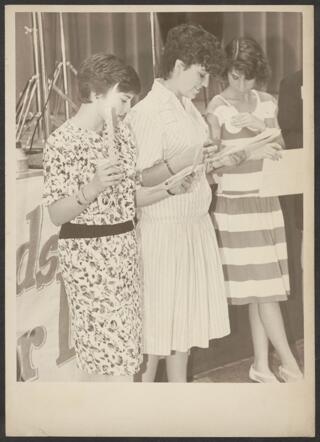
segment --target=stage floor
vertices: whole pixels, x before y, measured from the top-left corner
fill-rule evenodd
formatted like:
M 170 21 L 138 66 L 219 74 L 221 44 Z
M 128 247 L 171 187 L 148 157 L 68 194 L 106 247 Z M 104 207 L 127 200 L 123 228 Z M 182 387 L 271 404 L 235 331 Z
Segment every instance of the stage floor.
M 252 362 L 252 358 L 249 358 L 231 363 L 221 367 L 216 368 L 207 372 L 194 376 L 193 382 L 201 383 L 210 382 L 240 383 L 245 383 L 252 382 L 248 376 L 250 366 Z M 304 362 L 304 344 L 303 340 L 298 340 L 295 344 L 293 348 L 294 351 L 301 369 L 303 370 Z M 276 375 L 277 372 L 277 368 L 279 365 L 279 360 L 275 357 L 274 357 L 271 364 L 273 370 Z

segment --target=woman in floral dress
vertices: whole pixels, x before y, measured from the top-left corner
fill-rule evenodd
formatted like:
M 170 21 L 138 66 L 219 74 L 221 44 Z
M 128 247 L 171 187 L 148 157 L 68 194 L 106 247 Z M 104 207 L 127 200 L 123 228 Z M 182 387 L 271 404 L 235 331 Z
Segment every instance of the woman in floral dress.
M 101 53 L 93 55 L 84 61 L 80 68 L 78 76 L 81 105 L 76 115 L 67 121 L 48 137 L 44 154 L 44 197 L 53 224 L 61 225 L 58 247 L 62 275 L 67 293 L 72 322 L 72 329 L 78 367 L 82 370 L 82 379 L 94 381 L 131 381 L 133 376 L 139 369 L 142 358 L 141 349 L 141 303 L 137 244 L 133 221 L 135 216 L 135 197 L 138 205 L 148 204 L 168 197 L 167 191 L 140 188 L 136 193 L 136 150 L 128 128 L 122 121 L 114 122 L 117 117 L 123 117 L 130 107 L 131 100 L 140 90 L 140 81 L 135 71 L 113 55 Z M 184 192 L 188 186 L 187 179 L 174 190 Z

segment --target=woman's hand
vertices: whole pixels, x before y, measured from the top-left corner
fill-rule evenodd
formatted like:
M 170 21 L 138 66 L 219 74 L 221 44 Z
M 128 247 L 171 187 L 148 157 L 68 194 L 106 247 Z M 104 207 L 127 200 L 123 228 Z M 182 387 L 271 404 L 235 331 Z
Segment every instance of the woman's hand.
M 262 131 L 266 129 L 266 126 L 263 120 L 261 120 L 251 113 L 247 112 L 243 112 L 233 116 L 231 119 L 231 124 L 236 127 L 241 128 L 247 127 L 248 128 L 256 131 L 258 130 Z
M 214 158 L 216 153 L 218 152 L 220 148 L 221 142 L 220 140 L 214 141 L 210 140 L 204 144 L 203 151 L 203 155 L 204 161 L 205 163 L 210 161 L 210 159 Z
M 92 180 L 86 187 L 86 194 L 90 200 L 96 199 L 95 198 L 100 193 L 108 187 L 118 184 L 124 177 L 124 173 L 121 169 L 117 163 L 117 160 L 112 160 L 104 159 L 99 161 L 97 165 L 95 174 Z
M 194 181 L 195 175 L 195 173 L 191 173 L 191 174 L 183 178 L 177 183 L 173 184 L 175 185 L 171 187 L 168 187 L 169 190 L 176 195 L 178 195 L 186 193 L 191 190 L 191 187 Z
M 209 158 L 205 161 L 206 168 L 206 172 L 207 174 L 212 172 L 217 169 L 224 167 L 228 167 L 235 166 L 239 164 L 247 159 L 247 155 L 245 151 L 246 150 L 242 150 L 237 152 L 222 156 L 218 154 L 219 155 L 214 155 Z
M 273 142 L 274 143 L 269 143 L 254 151 L 249 154 L 249 159 L 251 160 L 263 159 L 278 160 L 283 157 L 282 156 L 281 152 L 282 148 L 280 144 Z

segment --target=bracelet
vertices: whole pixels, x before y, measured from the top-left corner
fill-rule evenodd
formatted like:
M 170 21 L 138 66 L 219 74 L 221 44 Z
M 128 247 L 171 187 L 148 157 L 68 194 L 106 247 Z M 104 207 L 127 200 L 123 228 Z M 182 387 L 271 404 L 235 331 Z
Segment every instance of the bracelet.
M 81 188 L 80 186 L 80 191 L 83 197 L 83 201 L 84 200 L 86 204 L 89 204 L 91 201 L 88 200 L 85 195 L 84 192 L 83 185 Z
M 87 203 L 83 201 L 81 197 L 82 197 L 81 193 L 79 190 L 75 195 L 75 199 L 78 205 L 81 206 L 85 206 L 86 204 Z
M 174 196 L 177 195 L 170 190 L 170 189 L 166 189 L 166 191 L 170 196 Z
M 175 175 L 174 171 L 172 169 L 169 164 L 168 160 L 164 159 L 164 162 L 167 168 L 171 175 Z
M 142 172 L 141 170 L 137 170 L 135 176 L 135 184 L 139 186 L 139 185 L 142 186 L 143 184 L 143 179 Z
M 85 206 L 91 203 L 93 201 L 88 200 L 86 196 L 85 195 L 84 190 L 82 185 L 79 190 L 75 195 L 75 197 L 77 204 L 81 206 Z

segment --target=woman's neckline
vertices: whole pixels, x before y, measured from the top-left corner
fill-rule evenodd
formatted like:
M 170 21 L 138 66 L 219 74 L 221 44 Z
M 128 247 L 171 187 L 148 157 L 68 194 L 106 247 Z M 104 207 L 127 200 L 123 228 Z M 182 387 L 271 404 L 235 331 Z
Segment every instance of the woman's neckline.
M 79 130 L 86 132 L 88 132 L 100 137 L 101 137 L 103 132 L 103 128 L 98 132 L 92 129 L 88 128 L 87 128 L 80 126 L 74 122 L 74 118 L 72 116 L 67 122 L 76 129 Z
M 260 99 L 258 93 L 255 89 L 251 89 L 250 93 L 251 92 L 252 92 L 255 99 L 255 104 L 254 109 L 249 112 L 252 113 L 256 112 L 260 103 Z M 236 111 L 240 113 L 243 112 L 238 109 L 234 103 L 233 105 L 230 101 L 230 98 L 226 98 L 223 94 L 223 92 L 218 95 L 230 106 L 233 107 Z
M 170 88 L 169 88 L 165 82 L 165 79 L 161 78 L 162 77 L 156 79 L 160 85 L 166 89 L 175 99 L 179 104 L 184 111 L 186 111 L 185 101 L 185 97 L 183 96 L 181 96 L 181 100 L 174 91 Z

